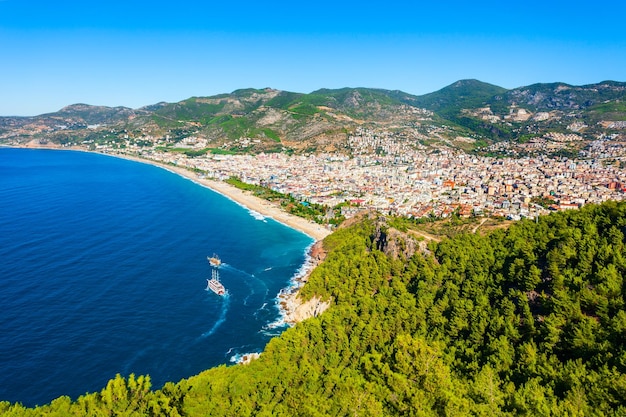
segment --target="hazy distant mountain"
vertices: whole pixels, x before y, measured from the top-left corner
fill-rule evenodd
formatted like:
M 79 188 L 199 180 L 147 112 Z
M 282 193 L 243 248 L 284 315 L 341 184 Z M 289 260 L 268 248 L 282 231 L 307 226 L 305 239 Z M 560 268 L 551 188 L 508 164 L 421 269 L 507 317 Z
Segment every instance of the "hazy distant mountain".
M 476 80 L 460 80 L 434 93 L 418 96 L 395 90 L 360 88 L 322 89 L 306 94 L 269 89 L 245 89 L 209 97 L 194 97 L 175 103 L 159 103 L 137 109 L 74 104 L 56 112 L 33 117 L 0 117 L 0 141 L 14 143 L 41 141 L 61 143 L 112 143 L 120 146 L 134 143 L 173 146 L 188 137 L 205 144 L 207 149 L 219 149 L 236 152 L 281 151 L 330 151 L 344 148 L 349 134 L 358 128 L 373 132 L 390 132 L 407 140 L 434 146 L 458 146 L 457 138 L 472 138 L 461 142 L 466 148 L 470 142 L 475 146 L 502 140 L 515 140 L 532 135 L 573 131 L 583 140 L 589 141 L 603 134 L 624 134 L 624 130 L 612 121 L 626 122 L 626 83 L 610 81 L 584 86 L 573 86 L 562 83 L 538 84 L 509 90 Z
M 132 117 L 136 116 L 139 112 L 130 108 L 122 107 L 117 107 L 93 106 L 85 104 L 74 104 L 61 109 L 55 113 L 44 115 L 41 117 L 47 117 L 68 120 L 72 120 L 78 123 L 82 123 L 91 125 L 96 124 L 109 123 L 109 124 L 127 120 Z

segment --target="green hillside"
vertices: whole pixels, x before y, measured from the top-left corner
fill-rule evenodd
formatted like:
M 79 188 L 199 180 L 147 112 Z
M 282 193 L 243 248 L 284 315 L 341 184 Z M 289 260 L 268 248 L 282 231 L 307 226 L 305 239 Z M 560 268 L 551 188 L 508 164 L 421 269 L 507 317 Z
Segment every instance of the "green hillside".
M 324 89 L 308 94 L 304 94 L 266 89 L 262 90 L 250 89 L 237 90 L 230 94 L 207 97 L 195 97 L 176 103 L 165 104 L 155 109 L 151 119 L 162 128 L 176 129 L 186 126 L 185 135 L 192 130 L 199 135 L 214 138 L 215 142 L 234 141 L 240 138 L 260 139 L 264 143 L 255 145 L 258 150 L 282 149 L 286 143 L 309 150 L 316 149 L 315 142 L 320 140 L 333 146 L 344 146 L 342 142 L 346 139 L 346 133 L 365 121 L 375 128 L 382 128 L 387 124 L 398 121 L 401 108 L 414 97 L 403 93 L 384 90 L 361 88 L 345 88 L 334 90 Z M 408 128 L 412 127 L 411 120 L 403 120 Z M 404 100 L 397 97 L 398 93 L 402 95 Z
M 141 110 L 135 110 L 125 107 L 116 107 L 94 106 L 86 104 L 75 104 L 63 108 L 57 112 L 44 115 L 41 116 L 59 119 L 68 119 L 90 125 L 105 123 L 115 123 L 126 120 L 128 117 L 143 113 Z
M 498 86 L 476 80 L 471 79 L 467 80 L 460 80 L 438 91 L 420 96 L 415 98 L 414 105 L 434 111 L 447 118 L 457 116 L 461 109 L 481 107 L 489 100 L 506 92 L 506 89 Z
M 0 402 L 0 414 L 10 416 L 66 415 L 305 416 L 438 416 L 451 415 L 518 416 L 623 416 L 626 412 L 626 335 L 625 285 L 626 203 L 608 203 L 540 218 L 538 223 L 523 221 L 485 236 L 466 234 L 418 249 L 420 242 L 390 227 L 383 218 L 369 218 L 334 233 L 323 242 L 328 253 L 324 262 L 315 269 L 303 291 L 304 298 L 315 295 L 332 301 L 332 307 L 320 316 L 302 322 L 271 341 L 260 358 L 247 365 L 215 368 L 157 391 L 149 391 L 149 380 L 143 377 L 115 378 L 99 393 L 85 395 L 75 401 L 63 397 L 35 410 Z
M 506 92 L 505 88 L 476 80 L 470 79 L 458 81 L 438 91 L 418 97 L 413 101 L 413 105 L 431 110 L 451 124 L 464 128 L 471 134 L 493 140 L 511 139 L 510 127 L 503 125 L 490 123 L 463 114 L 463 109 L 473 109 L 483 107 L 491 100 Z
M 333 152 L 344 149 L 349 135 L 360 128 L 380 136 L 395 135 L 399 140 L 433 149 L 444 147 L 459 147 L 465 151 L 490 152 L 487 148 L 494 143 L 504 141 L 520 145 L 532 138 L 550 137 L 554 133 L 575 135 L 571 146 L 558 150 L 574 157 L 590 143 L 600 137 L 615 135 L 621 142 L 624 134 L 623 123 L 611 126 L 611 121 L 625 122 L 626 83 L 609 81 L 589 85 L 575 86 L 563 83 L 540 83 L 509 90 L 489 83 L 471 79 L 458 81 L 433 93 L 417 96 L 400 91 L 371 88 L 320 89 L 308 94 L 275 90 L 250 88 L 207 97 L 198 96 L 174 103 L 159 103 L 133 110 L 121 107 L 113 108 L 81 104 L 71 105 L 57 112 L 33 117 L 0 117 L 0 142 L 16 145 L 34 142 L 80 146 L 86 142 L 99 147 L 116 146 L 168 149 L 178 149 L 182 140 L 201 142 L 205 149 L 220 149 L 225 152 L 254 154 L 264 152 L 306 153 L 316 152 Z M 527 154 L 529 149 L 515 148 L 512 154 Z

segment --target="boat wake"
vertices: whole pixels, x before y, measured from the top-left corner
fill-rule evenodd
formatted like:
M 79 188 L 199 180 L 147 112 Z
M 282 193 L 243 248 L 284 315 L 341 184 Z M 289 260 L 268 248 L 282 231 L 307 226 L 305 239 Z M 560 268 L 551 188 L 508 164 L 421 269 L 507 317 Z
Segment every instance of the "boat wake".
M 222 306 L 219 317 L 213 325 L 210 330 L 202 334 L 200 338 L 205 338 L 209 337 L 214 334 L 217 330 L 226 320 L 226 316 L 229 308 L 230 302 L 230 297 L 228 293 L 223 296 L 223 300 Z
M 247 278 L 244 282 L 250 289 L 252 293 L 248 295 L 253 295 L 258 292 L 258 293 L 267 292 L 267 284 L 261 279 L 252 274 L 234 267 L 231 265 L 223 262 L 222 267 L 225 270 L 235 272 L 238 274 Z M 257 285 L 253 285 L 253 283 L 257 283 Z
M 245 271 L 239 269 L 227 263 L 222 263 L 221 267 L 223 268 L 221 269 L 233 271 L 246 276 L 253 277 L 255 276 Z
M 136 368 L 136 363 L 140 358 L 145 357 L 147 352 L 150 348 L 145 348 L 135 353 L 134 356 L 123 365 L 123 375 L 128 375 L 135 366 Z

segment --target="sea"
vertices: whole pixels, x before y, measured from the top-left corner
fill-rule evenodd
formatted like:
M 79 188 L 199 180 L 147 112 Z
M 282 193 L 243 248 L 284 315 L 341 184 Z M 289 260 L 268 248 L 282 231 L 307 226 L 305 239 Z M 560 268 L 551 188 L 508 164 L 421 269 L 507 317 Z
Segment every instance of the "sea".
M 286 329 L 278 303 L 278 295 L 306 271 L 307 252 L 314 239 L 251 210 L 195 182 L 158 167 L 100 154 L 73 151 L 0 148 L 0 401 L 18 402 L 28 406 L 43 405 L 64 394 L 74 399 L 83 394 L 99 391 L 116 375 L 149 375 L 155 390 L 168 381 L 175 382 L 221 364 L 234 365 L 246 354 L 261 352 L 268 341 Z M 206 288 L 212 270 L 206 258 L 215 254 L 221 257 L 220 278 L 229 293 L 220 297 Z

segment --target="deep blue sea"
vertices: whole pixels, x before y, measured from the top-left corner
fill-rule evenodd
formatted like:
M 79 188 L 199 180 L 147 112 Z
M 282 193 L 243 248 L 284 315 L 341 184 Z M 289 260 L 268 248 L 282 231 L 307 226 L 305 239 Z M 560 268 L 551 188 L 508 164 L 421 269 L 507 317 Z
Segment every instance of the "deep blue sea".
M 276 297 L 302 269 L 312 239 L 269 218 L 265 218 L 200 185 L 158 167 L 97 154 L 68 151 L 14 149 L 0 148 L 0 399 L 30 406 L 45 404 L 64 394 L 74 399 L 80 395 L 101 390 L 116 374 L 150 375 L 154 389 L 169 381 L 177 381 L 219 364 L 229 364 L 245 353 L 262 351 L 269 339 L 283 331 Z M 217 253 L 224 263 L 219 274 L 230 294 L 222 298 L 205 289 L 211 273 L 206 257 Z

